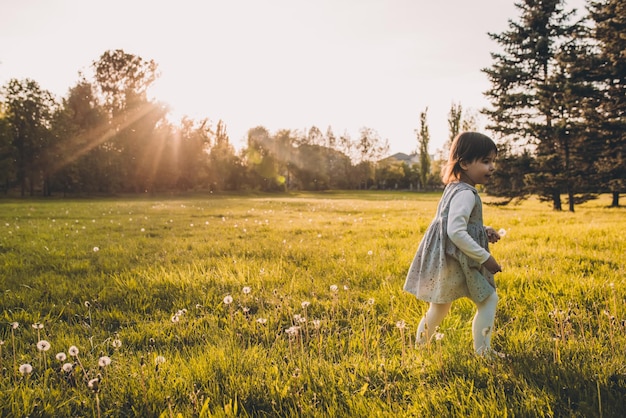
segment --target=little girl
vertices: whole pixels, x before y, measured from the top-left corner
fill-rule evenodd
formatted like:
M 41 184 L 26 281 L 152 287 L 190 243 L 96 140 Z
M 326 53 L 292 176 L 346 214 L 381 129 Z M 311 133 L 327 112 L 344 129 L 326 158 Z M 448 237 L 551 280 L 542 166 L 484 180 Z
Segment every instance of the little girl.
M 491 349 L 490 343 L 498 298 L 495 288 L 494 275 L 502 269 L 489 252 L 488 242 L 495 243 L 501 238 L 494 229 L 483 225 L 482 202 L 474 185 L 487 183 L 494 170 L 494 161 L 497 154 L 497 146 L 488 136 L 473 132 L 462 132 L 452 142 L 448 161 L 442 172 L 443 181 L 446 186 L 434 219 L 426 231 L 411 265 L 403 288 L 431 305 L 417 328 L 416 342 L 423 344 L 429 340 L 448 312 L 453 301 L 462 297 L 468 297 L 478 306 L 472 325 L 474 349 L 480 355 L 499 354 Z

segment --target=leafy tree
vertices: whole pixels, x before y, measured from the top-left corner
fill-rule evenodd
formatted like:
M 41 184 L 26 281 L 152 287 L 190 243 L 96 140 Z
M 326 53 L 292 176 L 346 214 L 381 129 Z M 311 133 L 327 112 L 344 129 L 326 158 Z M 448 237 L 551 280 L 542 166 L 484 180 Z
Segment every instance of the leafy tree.
M 3 87 L 3 92 L 6 114 L 5 118 L 8 123 L 11 137 L 14 154 L 17 181 L 20 185 L 22 197 L 28 190 L 32 196 L 35 191 L 35 183 L 44 180 L 43 189 L 46 194 L 46 183 L 49 173 L 50 159 L 48 153 L 52 141 L 51 128 L 51 120 L 57 104 L 50 92 L 41 88 L 36 81 L 28 79 L 22 80 L 12 79 Z
M 211 188 L 215 190 L 232 190 L 236 187 L 237 181 L 236 171 L 241 168 L 233 147 L 230 143 L 224 122 L 220 120 L 217 125 L 212 146 L 210 150 L 209 165 L 209 169 L 211 181 Z
M 165 115 L 164 107 L 147 99 L 147 90 L 158 77 L 157 66 L 153 60 L 147 61 L 138 56 L 126 53 L 122 49 L 107 51 L 93 64 L 95 82 L 94 84 L 102 99 L 103 106 L 109 118 L 108 122 L 115 135 L 104 146 L 110 151 L 106 170 L 110 177 L 109 181 L 113 192 L 117 189 L 136 191 L 143 191 L 146 186 L 151 161 L 147 158 L 152 144 L 150 138 L 156 126 Z
M 557 54 L 580 28 L 580 23 L 568 24 L 573 12 L 564 12 L 562 0 L 524 0 L 515 4 L 521 13 L 520 22 L 509 21 L 509 29 L 500 34 L 488 34 L 503 47 L 503 52 L 491 54 L 494 61 L 493 67 L 484 70 L 493 86 L 485 93 L 493 108 L 483 110 L 494 123 L 488 128 L 501 134 L 506 140 L 536 147 L 538 155 L 535 173 L 540 180 L 533 183 L 535 192 L 543 199 L 552 200 L 554 210 L 562 210 L 561 194 L 568 183 L 566 178 L 568 174 L 565 149 L 575 153 L 573 144 L 563 128 L 571 123 L 568 112 L 560 113 L 565 105 L 552 93 L 557 91 L 559 78 L 554 76 L 560 72 Z
M 15 168 L 13 156 L 15 155 L 15 150 L 13 146 L 11 132 L 9 122 L 2 110 L 1 102 L 0 105 L 0 188 L 4 189 L 5 195 L 9 191 L 11 182 L 14 178 L 15 174 Z
M 66 192 L 101 192 L 107 188 L 103 180 L 107 178 L 107 173 L 101 163 L 106 160 L 106 149 L 101 145 L 113 135 L 108 126 L 104 111 L 95 94 L 92 84 L 83 79 L 70 89 L 54 116 L 53 127 L 52 131 L 56 139 L 55 143 L 53 173 L 55 186 Z

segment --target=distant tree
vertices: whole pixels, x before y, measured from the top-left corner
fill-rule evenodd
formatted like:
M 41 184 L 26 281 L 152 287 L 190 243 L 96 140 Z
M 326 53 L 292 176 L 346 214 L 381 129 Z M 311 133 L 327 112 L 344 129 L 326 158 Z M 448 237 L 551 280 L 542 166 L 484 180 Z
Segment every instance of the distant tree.
M 5 107 L 5 119 L 8 123 L 12 140 L 12 148 L 15 152 L 14 156 L 17 181 L 20 186 L 22 197 L 28 191 L 32 196 L 35 191 L 35 184 L 42 181 L 44 193 L 47 193 L 47 183 L 51 161 L 48 154 L 53 138 L 51 134 L 51 121 L 57 104 L 53 96 L 49 91 L 42 89 L 36 81 L 28 79 L 22 80 L 12 79 L 1 89 Z
M 3 189 L 5 194 L 9 191 L 12 182 L 15 178 L 15 168 L 14 159 L 15 151 L 13 144 L 10 126 L 9 122 L 3 110 L 3 104 L 0 102 L 0 189 Z
M 116 176 L 110 179 L 114 189 L 120 188 L 131 191 L 144 191 L 151 163 L 146 156 L 150 154 L 149 150 L 152 146 L 151 137 L 157 124 L 163 119 L 166 113 L 164 107 L 160 104 L 150 102 L 147 97 L 148 89 L 158 77 L 157 64 L 151 60 L 147 61 L 140 57 L 120 50 L 106 51 L 93 65 L 96 91 L 100 94 L 104 109 L 107 113 L 109 126 L 114 130 L 115 134 L 105 145 L 112 152 L 107 171 L 110 176 Z
M 286 189 L 285 181 L 286 179 L 279 174 L 279 162 L 273 150 L 275 146 L 273 139 L 267 129 L 263 126 L 259 126 L 248 130 L 248 144 L 245 153 L 250 176 L 250 181 L 253 188 L 259 188 L 264 191 L 282 191 Z
M 445 144 L 446 154 L 449 149 L 454 139 L 461 131 L 461 125 L 463 113 L 462 105 L 459 102 L 458 104 L 452 103 L 448 115 L 448 119 L 449 137 L 447 143 Z
M 508 203 L 514 200 L 521 200 L 526 198 L 529 194 L 530 190 L 525 181 L 528 174 L 532 172 L 532 167 L 535 159 L 527 149 L 517 153 L 512 151 L 510 144 L 502 144 L 498 147 L 497 168 L 494 172 L 488 184 L 484 185 L 485 191 L 490 195 L 503 198 L 503 203 Z
M 55 137 L 54 160 L 52 170 L 54 181 L 54 187 L 60 188 L 64 193 L 73 192 L 91 192 L 102 191 L 103 187 L 102 182 L 106 175 L 101 164 L 106 158 L 106 151 L 100 145 L 112 135 L 108 127 L 103 110 L 96 98 L 91 84 L 82 79 L 71 89 L 54 116 L 52 126 L 52 132 Z
M 420 128 L 416 131 L 418 143 L 419 155 L 419 178 L 423 189 L 427 188 L 430 181 L 431 162 L 428 148 L 430 137 L 429 129 L 427 121 L 427 115 L 428 107 L 422 112 L 420 114 Z
M 216 127 L 213 144 L 210 150 L 209 165 L 209 169 L 212 189 L 218 190 L 232 190 L 236 187 L 237 170 L 241 167 L 237 157 L 234 148 L 230 143 L 224 122 L 220 120 Z

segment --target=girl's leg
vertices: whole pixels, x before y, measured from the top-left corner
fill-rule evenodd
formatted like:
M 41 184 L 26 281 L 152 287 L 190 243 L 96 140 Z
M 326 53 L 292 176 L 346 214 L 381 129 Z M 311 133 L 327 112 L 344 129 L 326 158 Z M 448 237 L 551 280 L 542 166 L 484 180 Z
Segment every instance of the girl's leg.
M 477 304 L 477 312 L 473 320 L 472 327 L 474 347 L 475 351 L 479 354 L 487 354 L 491 352 L 491 337 L 493 329 L 498 299 L 497 293 L 495 291 L 483 301 Z
M 429 308 L 425 315 L 420 322 L 416 335 L 416 342 L 419 344 L 423 344 L 429 341 L 430 337 L 436 332 L 436 328 L 440 325 L 442 321 L 449 311 L 452 303 L 439 304 L 435 303 L 431 303 Z

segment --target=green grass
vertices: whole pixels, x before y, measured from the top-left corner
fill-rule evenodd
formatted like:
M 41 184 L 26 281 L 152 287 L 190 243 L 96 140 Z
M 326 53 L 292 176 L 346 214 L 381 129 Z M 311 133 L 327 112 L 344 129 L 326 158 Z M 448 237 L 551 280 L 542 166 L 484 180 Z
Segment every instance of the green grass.
M 608 196 L 577 206 L 577 213 L 556 213 L 534 199 L 513 207 L 484 206 L 485 223 L 508 232 L 491 250 L 505 270 L 496 277 L 500 298 L 493 341 L 495 348 L 508 354 L 507 359 L 487 360 L 473 355 L 470 328 L 475 306 L 468 300 L 457 300 L 440 330 L 444 337 L 425 348 L 413 348 L 415 328 L 427 306 L 402 290 L 404 278 L 420 239 L 435 213 L 438 194 L 348 193 L 100 200 L 10 201 L 0 202 L 0 310 L 2 317 L 0 332 L 0 416 L 165 416 L 330 416 L 615 417 L 626 415 L 626 262 L 625 209 L 610 209 Z M 40 339 L 52 344 L 48 351 L 37 350 Z M 30 375 L 18 372 L 21 364 L 33 365 Z M 87 387 L 89 380 L 99 378 L 98 390 Z M 105 368 L 97 364 L 104 355 L 112 360 Z M 70 345 L 80 350 L 76 358 L 69 354 Z M 64 362 L 74 366 L 70 372 L 61 371 Z M 68 356 L 63 362 L 54 357 L 61 351 Z

